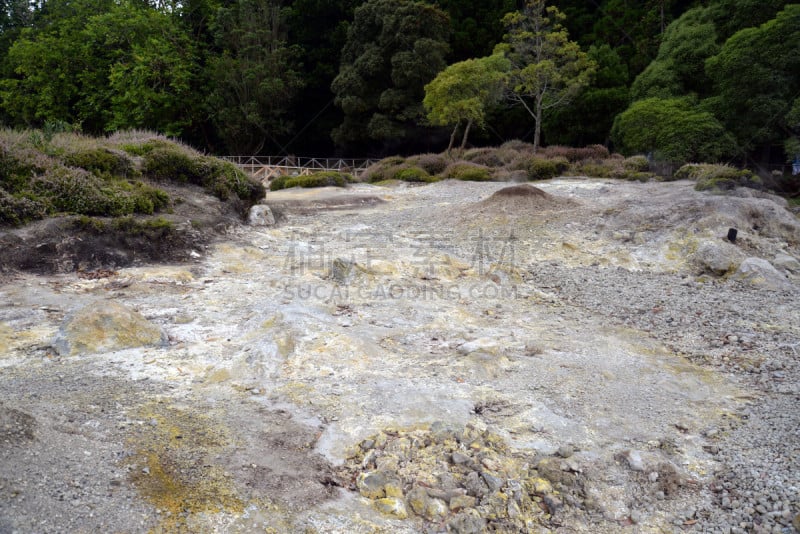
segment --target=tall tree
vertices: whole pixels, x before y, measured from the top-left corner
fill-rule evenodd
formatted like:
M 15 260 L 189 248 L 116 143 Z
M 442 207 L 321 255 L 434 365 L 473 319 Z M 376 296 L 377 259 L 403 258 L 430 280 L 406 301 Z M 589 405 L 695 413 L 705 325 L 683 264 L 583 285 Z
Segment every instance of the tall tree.
M 732 137 L 712 114 L 699 108 L 695 99 L 687 97 L 684 98 L 650 98 L 638 101 L 633 104 L 616 118 L 612 133 L 616 145 L 625 153 L 651 153 L 656 159 L 673 163 L 696 162 L 715 162 L 731 155 L 734 151 L 735 143 Z
M 767 147 L 783 143 L 790 135 L 786 119 L 800 91 L 800 8 L 800 4 L 790 4 L 773 19 L 757 27 L 741 30 L 726 41 L 719 53 L 706 62 L 706 69 L 714 84 L 716 96 L 708 101 L 708 105 L 734 135 L 742 148 L 749 151 L 759 146 Z
M 135 4 L 131 5 L 118 4 L 108 12 L 89 18 L 83 32 L 87 40 L 102 49 L 120 51 L 118 56 L 111 58 L 108 70 L 97 82 L 99 94 L 105 93 L 103 102 L 108 103 L 110 114 L 105 117 L 105 131 L 134 128 L 147 128 L 178 137 L 199 118 L 200 100 L 195 89 L 199 78 L 198 59 L 194 44 L 180 26 L 176 25 L 171 14 Z M 95 56 L 102 55 L 96 50 Z
M 550 143 L 578 146 L 593 144 L 608 144 L 614 117 L 625 109 L 629 102 L 629 74 L 627 66 L 611 46 L 605 44 L 601 46 L 591 46 L 587 52 L 589 56 L 597 65 L 597 71 L 590 85 L 584 88 L 568 105 L 555 109 L 544 118 L 543 133 Z
M 353 18 L 354 10 L 364 0 L 294 0 L 289 7 L 287 22 L 291 42 L 301 50 L 300 61 L 303 66 L 303 86 L 292 108 L 292 114 L 295 118 L 295 131 L 287 150 L 303 149 L 317 153 L 330 153 L 334 148 L 330 133 L 344 119 L 341 110 L 332 104 L 334 96 L 330 86 L 339 71 L 339 57 L 347 39 L 347 31 Z
M 291 104 L 302 84 L 297 58 L 300 52 L 287 44 L 286 12 L 277 0 L 238 0 L 218 10 L 212 27 L 219 52 L 208 60 L 209 78 L 212 88 L 207 101 L 212 121 L 230 154 L 256 154 L 269 144 L 271 151 L 282 151 L 280 138 L 292 130 L 293 124 L 289 114 Z
M 422 103 L 425 85 L 446 66 L 445 57 L 447 53 L 448 17 L 443 11 L 426 3 L 409 0 L 370 0 L 355 10 L 355 19 L 348 31 L 348 37 L 342 53 L 342 61 L 339 73 L 332 83 L 332 89 L 336 96 L 335 103 L 344 111 L 344 122 L 331 133 L 336 143 L 343 146 L 371 146 L 375 141 L 406 140 L 424 115 Z
M 498 46 L 498 50 L 506 55 L 512 64 L 508 85 L 508 96 L 512 102 L 521 104 L 534 120 L 534 151 L 540 146 L 542 123 L 546 111 L 566 105 L 584 87 L 588 85 L 597 66 L 580 47 L 577 43 L 570 41 L 566 30 L 561 24 L 565 16 L 555 7 L 545 7 L 545 0 L 529 0 L 522 11 L 510 13 L 503 20 L 509 30 L 505 42 Z
M 709 8 L 694 8 L 685 13 L 666 30 L 656 58 L 635 80 L 631 89 L 631 95 L 634 100 L 651 97 L 675 97 L 693 93 L 702 97 L 707 95 L 712 86 L 705 72 L 705 60 L 719 51 L 717 30 Z
M 435 79 L 425 86 L 425 94 L 424 104 L 430 122 L 435 125 L 454 126 L 447 151 L 448 155 L 452 149 L 459 126 L 465 123 L 461 147 L 462 152 L 473 124 L 479 127 L 484 126 L 488 109 L 500 101 L 506 74 L 510 66 L 508 60 L 500 54 L 491 56 L 478 59 L 471 59 L 451 65 L 437 75 Z
M 504 33 L 502 19 L 505 14 L 517 10 L 520 2 L 516 0 L 436 0 L 434 3 L 447 12 L 450 18 L 451 34 L 450 43 L 452 60 L 459 61 L 471 58 L 487 56 L 491 54 L 495 45 L 501 41 Z

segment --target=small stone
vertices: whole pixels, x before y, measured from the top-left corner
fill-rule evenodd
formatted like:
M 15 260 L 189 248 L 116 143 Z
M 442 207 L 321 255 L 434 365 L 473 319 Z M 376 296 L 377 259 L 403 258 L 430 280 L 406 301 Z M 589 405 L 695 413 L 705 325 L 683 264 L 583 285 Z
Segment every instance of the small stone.
M 275 225 L 275 218 L 270 206 L 259 204 L 251 207 L 248 213 L 248 224 L 252 226 L 271 226 Z
M 653 483 L 657 481 L 659 477 L 659 473 L 654 471 L 648 474 L 648 480 Z
M 571 457 L 574 453 L 574 449 L 570 446 L 568 445 L 564 445 L 558 448 L 557 455 L 563 458 L 567 458 Z
M 644 464 L 643 460 L 639 451 L 633 450 L 628 450 L 622 455 L 627 462 L 630 468 L 635 471 L 644 471 Z
M 546 494 L 543 498 L 544 503 L 547 507 L 550 513 L 553 514 L 555 513 L 563 507 L 563 502 L 557 496 L 550 494 Z
M 531 484 L 535 493 L 540 494 L 545 494 L 553 492 L 552 484 L 547 480 L 543 478 L 537 478 L 533 479 Z
M 489 493 L 489 488 L 487 485 L 477 472 L 471 471 L 467 476 L 464 483 L 465 488 L 469 494 L 479 498 L 483 497 Z
M 800 532 L 800 513 L 799 513 L 795 515 L 792 523 L 795 529 L 799 532 Z
M 458 495 L 460 496 L 455 496 L 450 499 L 449 508 L 453 511 L 457 511 L 466 508 L 470 508 L 474 507 L 477 503 L 477 499 L 474 497 L 466 495 Z
M 643 515 L 640 511 L 636 510 L 635 510 L 630 513 L 630 519 L 633 524 L 639 524 L 641 523 L 643 519 Z
M 408 514 L 405 503 L 401 498 L 393 497 L 389 497 L 376 500 L 374 504 L 376 509 L 381 513 L 392 516 L 398 519 L 404 519 L 408 518 Z
M 396 497 L 401 484 L 395 479 L 385 472 L 373 472 L 363 473 L 358 477 L 357 486 L 361 495 L 370 499 L 377 499 L 385 497 Z M 398 496 L 402 496 L 402 491 L 400 488 Z
M 466 464 L 471 461 L 471 457 L 465 454 L 456 451 L 451 454 L 451 459 L 454 464 L 459 465 Z
M 488 473 L 484 472 L 480 474 L 486 483 L 491 492 L 498 491 L 503 485 L 503 480 Z
M 467 509 L 455 515 L 448 523 L 450 530 L 456 534 L 482 534 L 486 528 L 486 520 L 480 516 L 477 510 L 473 509 Z

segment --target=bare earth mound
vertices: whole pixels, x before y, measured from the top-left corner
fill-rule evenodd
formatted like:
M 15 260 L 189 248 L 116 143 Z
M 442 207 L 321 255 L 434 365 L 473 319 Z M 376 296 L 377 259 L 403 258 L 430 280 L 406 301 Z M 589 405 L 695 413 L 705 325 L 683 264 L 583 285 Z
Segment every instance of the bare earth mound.
M 532 211 L 557 210 L 578 206 L 576 201 L 551 195 L 543 190 L 529 184 L 520 184 L 501 189 L 478 204 L 480 212 L 518 212 L 523 213 Z

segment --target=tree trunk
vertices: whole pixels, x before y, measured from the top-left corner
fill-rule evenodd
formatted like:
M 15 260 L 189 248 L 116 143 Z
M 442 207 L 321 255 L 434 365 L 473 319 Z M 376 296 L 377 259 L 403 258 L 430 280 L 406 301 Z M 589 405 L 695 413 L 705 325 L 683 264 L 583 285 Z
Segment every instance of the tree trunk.
M 447 156 L 450 157 L 452 148 L 453 148 L 458 127 L 457 123 L 450 137 L 450 141 L 448 147 L 446 151 Z
M 460 148 L 460 155 L 463 154 L 466 145 L 469 132 L 473 121 L 469 120 L 465 128 L 465 129 Z
M 541 139 L 541 129 L 543 101 L 543 96 L 537 96 L 536 103 L 535 116 L 534 118 L 535 124 L 533 148 L 533 153 L 536 154 L 539 148 Z

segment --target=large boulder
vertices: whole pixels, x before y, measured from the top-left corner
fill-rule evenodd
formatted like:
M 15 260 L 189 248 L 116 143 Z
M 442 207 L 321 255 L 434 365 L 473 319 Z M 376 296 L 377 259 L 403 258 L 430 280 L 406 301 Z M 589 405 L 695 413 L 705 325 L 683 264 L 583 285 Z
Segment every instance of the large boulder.
M 269 206 L 262 204 L 258 204 L 251 207 L 248 214 L 248 224 L 252 226 L 258 226 L 262 227 L 269 226 L 275 226 L 276 220 L 272 210 Z
M 66 318 L 54 340 L 53 346 L 60 355 L 65 356 L 111 352 L 131 348 L 163 345 L 166 341 L 166 336 L 159 327 L 151 323 L 136 311 L 111 301 L 100 301 L 87 306 L 73 313 Z
M 768 261 L 760 258 L 751 257 L 744 260 L 734 274 L 733 279 L 745 282 L 753 286 L 769 290 L 781 290 L 791 288 L 791 282 Z
M 719 276 L 725 275 L 736 270 L 738 266 L 743 262 L 744 255 L 737 247 L 732 244 L 719 240 L 719 242 L 713 241 L 704 241 L 698 246 L 697 250 L 692 256 L 693 262 L 699 267 L 701 271 L 710 273 Z

